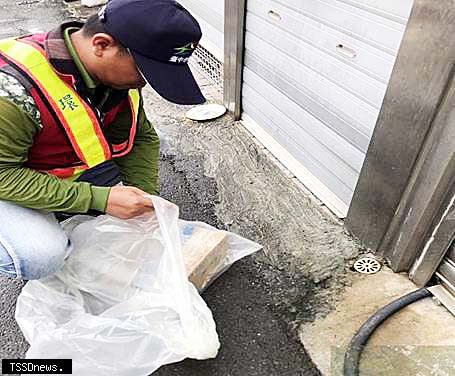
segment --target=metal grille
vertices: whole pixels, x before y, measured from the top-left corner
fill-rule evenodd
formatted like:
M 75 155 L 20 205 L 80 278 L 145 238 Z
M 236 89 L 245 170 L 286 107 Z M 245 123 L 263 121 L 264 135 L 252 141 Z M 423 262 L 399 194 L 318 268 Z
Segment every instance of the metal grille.
M 210 81 L 214 88 L 221 93 L 223 92 L 223 63 L 218 60 L 215 56 L 206 49 L 199 44 L 189 61 L 190 66 Z

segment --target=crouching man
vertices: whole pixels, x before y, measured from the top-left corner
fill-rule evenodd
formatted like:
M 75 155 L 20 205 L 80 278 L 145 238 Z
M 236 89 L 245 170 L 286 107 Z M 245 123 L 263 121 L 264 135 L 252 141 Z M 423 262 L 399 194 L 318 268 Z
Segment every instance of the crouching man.
M 159 138 L 144 112 L 141 90 L 148 82 L 164 99 L 181 104 L 198 104 L 205 101 L 187 65 L 187 61 L 201 38 L 200 28 L 196 20 L 179 4 L 172 0 L 111 0 L 108 5 L 84 24 L 76 22 L 66 23 L 49 32 L 0 41 L 0 273 L 20 279 L 38 279 L 56 272 L 62 267 L 72 248 L 58 221 L 62 214 L 89 213 L 106 213 L 126 220 L 153 210 L 152 203 L 144 195 L 158 193 Z

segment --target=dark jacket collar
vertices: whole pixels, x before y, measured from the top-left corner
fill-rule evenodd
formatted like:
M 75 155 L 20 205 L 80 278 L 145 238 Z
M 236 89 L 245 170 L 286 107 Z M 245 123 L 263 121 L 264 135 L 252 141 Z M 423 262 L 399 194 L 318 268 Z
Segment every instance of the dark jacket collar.
M 81 28 L 84 24 L 80 22 L 74 21 L 65 23 L 50 31 L 47 36 L 44 47 L 50 62 L 59 73 L 73 75 L 76 79 L 77 82 L 81 80 L 80 74 L 66 46 L 63 36 L 63 29 L 70 27 L 76 27 Z

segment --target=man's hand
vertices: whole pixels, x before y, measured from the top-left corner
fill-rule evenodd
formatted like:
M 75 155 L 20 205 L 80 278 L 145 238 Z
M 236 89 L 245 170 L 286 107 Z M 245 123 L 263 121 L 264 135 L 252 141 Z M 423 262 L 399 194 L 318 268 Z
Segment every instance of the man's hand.
M 144 214 L 153 210 L 153 206 L 152 201 L 148 198 L 144 197 L 147 193 L 135 187 L 125 186 L 115 186 L 110 189 L 110 191 L 107 204 L 106 213 L 122 219 L 129 219 Z

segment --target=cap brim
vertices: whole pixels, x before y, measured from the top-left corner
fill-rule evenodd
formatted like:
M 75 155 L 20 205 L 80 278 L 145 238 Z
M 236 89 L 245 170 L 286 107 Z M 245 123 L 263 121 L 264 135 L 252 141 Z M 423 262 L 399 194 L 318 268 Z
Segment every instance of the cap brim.
M 206 101 L 197 84 L 190 69 L 187 64 L 177 65 L 179 64 L 163 63 L 149 58 L 135 52 L 131 51 L 134 59 L 139 69 L 146 80 L 159 95 L 168 100 L 174 103 L 188 105 L 200 104 Z

